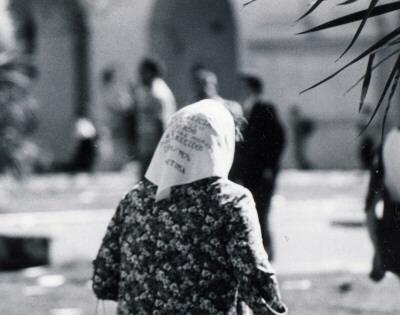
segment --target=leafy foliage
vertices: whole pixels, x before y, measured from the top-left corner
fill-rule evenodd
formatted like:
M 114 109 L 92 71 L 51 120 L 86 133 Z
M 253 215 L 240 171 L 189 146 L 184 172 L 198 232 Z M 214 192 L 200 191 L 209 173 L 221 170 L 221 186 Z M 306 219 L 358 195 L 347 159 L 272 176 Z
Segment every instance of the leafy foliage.
M 19 55 L 15 53 L 14 36 L 11 20 L 6 9 L 6 4 L 3 0 L 0 4 L 0 16 L 1 20 L 0 33 L 0 172 L 10 171 L 15 175 L 20 176 L 26 164 L 26 160 L 28 148 L 32 147 L 27 140 L 27 135 L 33 131 L 35 125 L 33 100 L 30 96 L 30 73 L 32 73 L 32 68 L 27 61 L 23 60 Z
M 34 129 L 35 124 L 33 100 L 31 99 L 29 91 L 30 80 L 27 72 L 29 68 L 25 64 L 18 61 L 17 57 L 6 54 L 3 54 L 0 59 L 0 172 L 10 171 L 15 175 L 20 176 L 23 171 L 27 148 L 26 138 Z

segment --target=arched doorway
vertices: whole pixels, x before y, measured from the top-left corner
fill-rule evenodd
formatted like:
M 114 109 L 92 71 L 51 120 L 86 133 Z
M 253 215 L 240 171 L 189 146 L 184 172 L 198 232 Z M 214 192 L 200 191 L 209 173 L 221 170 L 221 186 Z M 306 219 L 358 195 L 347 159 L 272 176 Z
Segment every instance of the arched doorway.
M 179 107 L 185 105 L 193 100 L 190 71 L 193 66 L 202 65 L 212 70 L 218 75 L 221 95 L 227 98 L 235 98 L 236 94 L 239 47 L 237 37 L 237 29 L 234 17 L 234 5 L 228 0 L 204 0 L 198 1 L 176 0 L 157 0 L 154 6 L 150 26 L 149 46 L 151 54 L 164 62 L 167 68 L 167 80 L 176 96 Z
M 23 0 L 13 0 L 11 4 L 11 8 L 18 21 L 18 33 L 23 43 L 23 51 L 31 56 L 37 73 L 34 84 L 34 96 L 38 103 L 38 129 L 35 134 L 36 141 L 44 150 L 48 151 L 56 163 L 68 161 L 74 149 L 75 144 L 74 135 L 74 122 L 77 116 L 87 115 L 89 102 L 88 81 L 88 32 L 86 22 L 86 13 L 79 0 L 68 1 L 42 0 L 35 0 L 27 2 Z

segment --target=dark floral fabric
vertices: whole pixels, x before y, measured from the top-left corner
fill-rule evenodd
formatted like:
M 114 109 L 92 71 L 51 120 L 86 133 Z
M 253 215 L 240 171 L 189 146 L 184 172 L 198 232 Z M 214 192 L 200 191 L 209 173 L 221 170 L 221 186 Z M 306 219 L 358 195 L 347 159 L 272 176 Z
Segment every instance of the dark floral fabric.
M 248 190 L 226 179 L 208 178 L 193 183 L 172 188 L 170 198 L 155 202 L 156 186 L 146 180 L 141 181 L 121 201 L 110 223 L 97 256 L 94 262 L 93 289 L 98 298 L 118 301 L 118 315 L 173 314 L 236 314 L 236 304 L 239 298 L 246 302 L 253 310 L 255 314 L 271 314 L 267 311 L 280 299 L 275 277 L 262 244 L 260 229 L 253 199 Z

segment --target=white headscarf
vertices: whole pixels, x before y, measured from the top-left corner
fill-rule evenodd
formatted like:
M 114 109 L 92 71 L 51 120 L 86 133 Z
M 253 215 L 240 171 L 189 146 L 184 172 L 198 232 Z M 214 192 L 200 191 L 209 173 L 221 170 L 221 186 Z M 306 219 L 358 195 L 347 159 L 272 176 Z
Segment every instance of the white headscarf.
M 164 199 L 169 197 L 171 187 L 189 183 L 205 178 L 215 176 L 227 178 L 233 161 L 235 144 L 235 130 L 233 117 L 220 101 L 206 99 L 185 107 L 174 114 L 156 149 L 151 162 L 145 176 L 149 180 L 157 186 L 156 200 Z

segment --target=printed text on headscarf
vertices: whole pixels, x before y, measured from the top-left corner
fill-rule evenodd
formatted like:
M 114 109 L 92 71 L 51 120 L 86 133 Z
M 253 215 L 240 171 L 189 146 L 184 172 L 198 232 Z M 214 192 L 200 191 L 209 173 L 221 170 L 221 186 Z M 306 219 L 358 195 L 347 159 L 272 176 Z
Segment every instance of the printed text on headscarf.
M 181 117 L 174 122 L 173 126 L 170 127 L 169 133 L 165 135 L 161 142 L 164 153 L 172 152 L 176 152 L 176 159 L 169 158 L 165 160 L 165 164 L 173 168 L 182 174 L 186 174 L 186 169 L 184 165 L 189 163 L 191 160 L 191 152 L 195 153 L 204 151 L 205 148 L 211 151 L 211 144 L 206 140 L 210 140 L 201 137 L 202 135 L 201 131 L 207 129 L 208 133 L 212 127 L 206 119 L 196 116 L 191 116 L 187 117 Z

